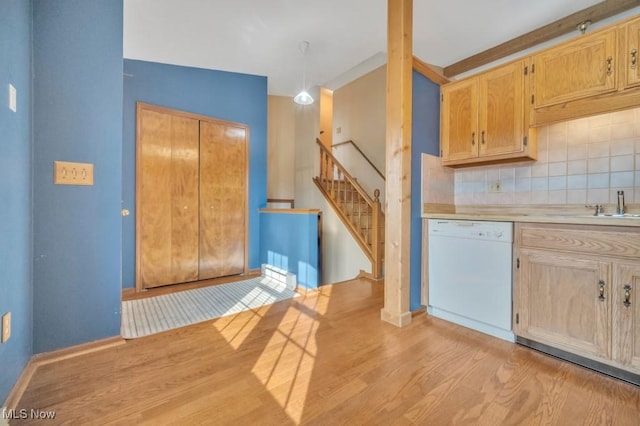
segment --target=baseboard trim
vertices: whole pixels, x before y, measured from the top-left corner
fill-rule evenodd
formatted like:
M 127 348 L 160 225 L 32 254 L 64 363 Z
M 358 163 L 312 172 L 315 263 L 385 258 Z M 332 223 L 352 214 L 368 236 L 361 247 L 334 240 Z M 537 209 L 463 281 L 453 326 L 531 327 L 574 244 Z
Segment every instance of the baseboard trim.
M 384 277 L 380 278 L 375 278 L 372 273 L 366 271 L 361 269 L 355 279 L 366 279 L 370 281 L 378 283 L 378 282 L 382 282 L 384 281 Z
M 5 407 L 0 407 L 0 426 L 7 426 L 9 425 L 7 417 L 5 413 L 7 413 L 8 409 Z
M 136 294 L 136 292 L 135 288 L 123 288 L 121 292 L 122 300 L 126 300 L 128 296 L 129 297 L 135 294 Z
M 72 358 L 125 344 L 126 340 L 119 336 L 115 336 L 108 338 L 102 339 L 57 350 L 32 356 L 22 372 L 16 383 L 11 390 L 3 405 L 4 409 L 11 410 L 16 408 L 33 376 L 39 367 Z
M 412 311 L 411 312 L 412 317 L 415 317 L 421 315 L 426 315 L 426 306 L 422 306 Z
M 382 320 L 396 326 L 401 328 L 406 326 L 410 324 L 412 320 L 412 314 L 410 311 L 401 313 L 392 312 L 382 309 L 381 312 L 381 320 Z
M 16 408 L 34 374 L 38 367 L 35 363 L 33 357 L 28 362 L 6 399 L 3 405 L 3 409 L 7 410 L 11 410 Z
M 98 351 L 125 344 L 126 340 L 120 336 L 116 336 L 107 338 L 81 344 L 45 353 L 34 355 L 32 358 L 37 366 L 42 366 Z

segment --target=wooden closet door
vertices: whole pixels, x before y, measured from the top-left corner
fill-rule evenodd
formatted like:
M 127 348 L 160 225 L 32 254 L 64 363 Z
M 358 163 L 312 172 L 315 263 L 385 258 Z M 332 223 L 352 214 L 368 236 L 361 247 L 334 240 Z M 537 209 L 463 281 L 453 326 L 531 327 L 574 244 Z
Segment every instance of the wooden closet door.
M 232 125 L 207 121 L 200 121 L 200 233 L 199 278 L 204 279 L 245 273 L 245 258 L 247 207 L 247 130 L 242 127 L 236 127 Z
M 137 276 L 138 288 L 149 288 L 163 285 L 198 280 L 198 225 L 199 121 L 154 110 L 147 106 L 138 106 L 137 178 Z

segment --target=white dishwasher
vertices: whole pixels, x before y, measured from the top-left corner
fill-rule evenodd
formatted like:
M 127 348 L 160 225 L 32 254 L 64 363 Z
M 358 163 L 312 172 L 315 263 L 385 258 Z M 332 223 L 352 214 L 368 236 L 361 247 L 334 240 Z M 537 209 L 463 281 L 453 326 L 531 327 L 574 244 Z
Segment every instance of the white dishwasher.
M 512 258 L 513 226 L 512 222 L 501 222 L 429 219 L 428 224 L 428 313 L 436 317 L 509 341 L 515 341 L 511 324 L 512 300 Z

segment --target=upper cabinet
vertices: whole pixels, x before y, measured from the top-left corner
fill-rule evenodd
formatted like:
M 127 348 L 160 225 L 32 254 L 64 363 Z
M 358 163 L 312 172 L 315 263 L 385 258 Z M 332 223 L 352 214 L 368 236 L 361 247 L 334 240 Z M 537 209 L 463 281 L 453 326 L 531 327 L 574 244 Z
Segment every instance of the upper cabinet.
M 460 161 L 476 158 L 478 154 L 477 136 L 478 132 L 478 77 L 449 84 L 442 87 L 441 126 L 441 145 L 443 160 L 443 164 L 448 165 Z
M 480 93 L 479 116 L 479 127 L 480 135 L 479 156 L 484 157 L 503 155 L 513 155 L 517 157 L 524 153 L 527 144 L 526 137 L 526 128 L 524 124 L 524 90 L 526 66 L 525 61 L 518 61 L 484 73 L 479 80 Z
M 621 46 L 620 53 L 622 69 L 622 74 L 624 77 L 624 88 L 640 85 L 640 65 L 638 62 L 640 59 L 640 19 L 636 19 L 622 26 L 619 33 L 621 38 Z
M 473 77 L 442 86 L 441 127 L 441 145 L 443 165 L 452 166 L 474 165 L 480 163 L 490 163 L 535 158 L 535 135 L 530 138 L 525 111 L 525 95 L 527 91 L 528 73 L 527 61 L 519 60 L 494 69 Z
M 616 90 L 616 76 L 617 46 L 616 42 L 617 28 L 581 37 L 574 41 L 556 48 L 547 50 L 533 57 L 535 89 L 534 98 L 534 104 L 536 108 L 552 105 L 614 91 Z
M 533 57 L 518 60 L 461 80 L 441 86 L 442 101 L 441 110 L 441 153 L 443 165 L 456 167 L 537 159 L 536 127 L 562 121 L 631 108 L 640 106 L 640 16 L 626 21 L 574 39 L 536 53 Z
M 533 98 L 532 125 L 536 126 L 619 110 L 637 107 L 640 103 L 640 72 L 638 68 L 640 35 L 640 18 L 636 17 L 620 24 L 608 27 L 590 34 L 578 36 L 575 40 L 569 41 L 535 54 L 533 58 L 534 64 L 532 94 Z

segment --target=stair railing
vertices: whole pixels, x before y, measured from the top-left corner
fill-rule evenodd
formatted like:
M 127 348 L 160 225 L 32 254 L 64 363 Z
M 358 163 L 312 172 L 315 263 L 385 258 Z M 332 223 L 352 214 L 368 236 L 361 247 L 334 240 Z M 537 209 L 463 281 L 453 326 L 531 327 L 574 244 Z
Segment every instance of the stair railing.
M 382 180 L 386 180 L 384 175 L 374 164 L 370 159 L 360 148 L 356 143 L 351 140 L 346 141 L 337 143 L 332 145 L 332 148 L 336 148 L 345 145 L 352 145 L 354 148 L 363 158 L 370 166 L 380 177 Z
M 319 176 L 313 179 L 320 190 L 335 210 L 342 221 L 349 230 L 372 263 L 372 273 L 375 278 L 381 278 L 383 257 L 382 238 L 384 231 L 384 218 L 379 199 L 380 192 L 377 188 L 374 192 L 375 199 L 371 198 L 354 177 L 350 175 L 344 167 L 318 138 L 317 143 L 320 148 L 320 171 Z

